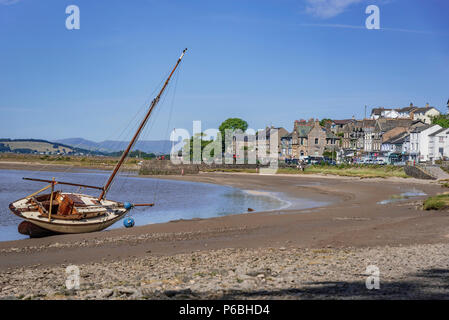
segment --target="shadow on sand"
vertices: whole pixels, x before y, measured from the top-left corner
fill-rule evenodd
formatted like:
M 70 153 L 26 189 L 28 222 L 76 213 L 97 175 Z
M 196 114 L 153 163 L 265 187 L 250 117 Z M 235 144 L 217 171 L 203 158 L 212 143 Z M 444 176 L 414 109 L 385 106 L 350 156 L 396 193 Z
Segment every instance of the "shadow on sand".
M 449 269 L 430 269 L 414 274 L 410 274 L 407 278 L 412 280 L 400 281 L 389 281 L 382 282 L 382 278 L 380 278 L 380 290 L 368 290 L 365 285 L 366 275 L 361 275 L 361 280 L 352 282 L 341 281 L 331 282 L 310 282 L 306 283 L 300 288 L 264 290 L 231 290 L 219 293 L 215 292 L 205 292 L 197 293 L 189 289 L 179 290 L 171 290 L 158 293 L 148 298 L 157 299 L 364 299 L 411 299 L 434 300 L 449 299 Z

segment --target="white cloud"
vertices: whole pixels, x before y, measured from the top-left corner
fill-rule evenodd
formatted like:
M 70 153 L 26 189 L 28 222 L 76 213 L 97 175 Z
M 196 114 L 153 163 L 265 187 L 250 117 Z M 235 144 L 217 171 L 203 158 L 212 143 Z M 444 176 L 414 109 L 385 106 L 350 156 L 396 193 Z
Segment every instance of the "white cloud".
M 341 24 L 301 24 L 298 26 L 305 27 L 317 27 L 334 28 L 353 29 L 366 29 L 366 27 L 364 26 L 349 25 Z
M 352 29 L 356 29 L 367 30 L 365 26 L 350 25 L 342 24 L 299 24 L 300 27 L 310 27 L 331 28 Z M 403 32 L 409 33 L 424 34 L 437 34 L 437 33 L 430 31 L 419 30 L 395 28 L 380 28 L 380 31 L 384 31 Z M 440 35 L 446 35 L 448 34 L 444 34 L 440 33 Z M 369 31 L 372 32 L 374 31 Z
M 0 0 L 0 5 L 10 5 L 18 2 L 21 0 Z
M 334 17 L 344 12 L 351 5 L 363 2 L 365 0 L 306 0 L 307 3 L 305 11 L 307 13 L 317 17 L 325 19 Z

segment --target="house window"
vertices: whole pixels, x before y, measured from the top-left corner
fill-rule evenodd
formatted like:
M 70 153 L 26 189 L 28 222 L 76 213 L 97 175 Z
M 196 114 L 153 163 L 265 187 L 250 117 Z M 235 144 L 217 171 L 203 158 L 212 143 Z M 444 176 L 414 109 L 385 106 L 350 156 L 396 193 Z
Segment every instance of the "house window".
M 319 143 L 319 139 L 317 138 L 315 138 L 315 144 L 318 144 Z

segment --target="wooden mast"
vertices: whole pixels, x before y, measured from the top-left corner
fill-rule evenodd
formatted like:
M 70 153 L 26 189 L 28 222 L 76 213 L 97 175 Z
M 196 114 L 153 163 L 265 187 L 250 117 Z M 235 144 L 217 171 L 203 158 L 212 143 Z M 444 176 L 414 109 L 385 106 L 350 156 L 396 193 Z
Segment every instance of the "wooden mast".
M 152 101 L 148 111 L 145 117 L 142 121 L 137 131 L 132 139 L 129 144 L 127 148 L 123 153 L 120 159 L 104 187 L 97 201 L 101 201 L 104 197 L 117 173 L 136 141 L 149 118 L 153 110 L 159 101 L 161 96 L 166 88 L 172 76 L 182 59 L 184 55 L 187 50 L 187 48 L 183 50 L 181 55 L 177 61 L 176 64 L 170 74 L 156 98 Z

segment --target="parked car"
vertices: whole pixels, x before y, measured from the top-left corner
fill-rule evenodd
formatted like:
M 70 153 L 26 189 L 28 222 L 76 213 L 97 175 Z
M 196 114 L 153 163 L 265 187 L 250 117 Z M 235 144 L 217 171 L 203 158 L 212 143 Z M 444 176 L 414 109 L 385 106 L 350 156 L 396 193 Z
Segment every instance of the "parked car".
M 324 158 L 323 157 L 313 156 L 309 156 L 307 160 L 307 163 L 310 164 L 318 164 L 322 161 L 323 161 Z
M 322 162 L 323 163 L 329 165 L 336 165 L 336 161 L 332 159 L 328 158 L 325 157 Z
M 380 165 L 385 165 L 388 163 L 383 159 L 376 159 L 375 162 L 375 164 Z
M 285 159 L 285 163 L 288 164 L 292 164 L 297 165 L 299 164 L 299 160 L 297 159 Z

